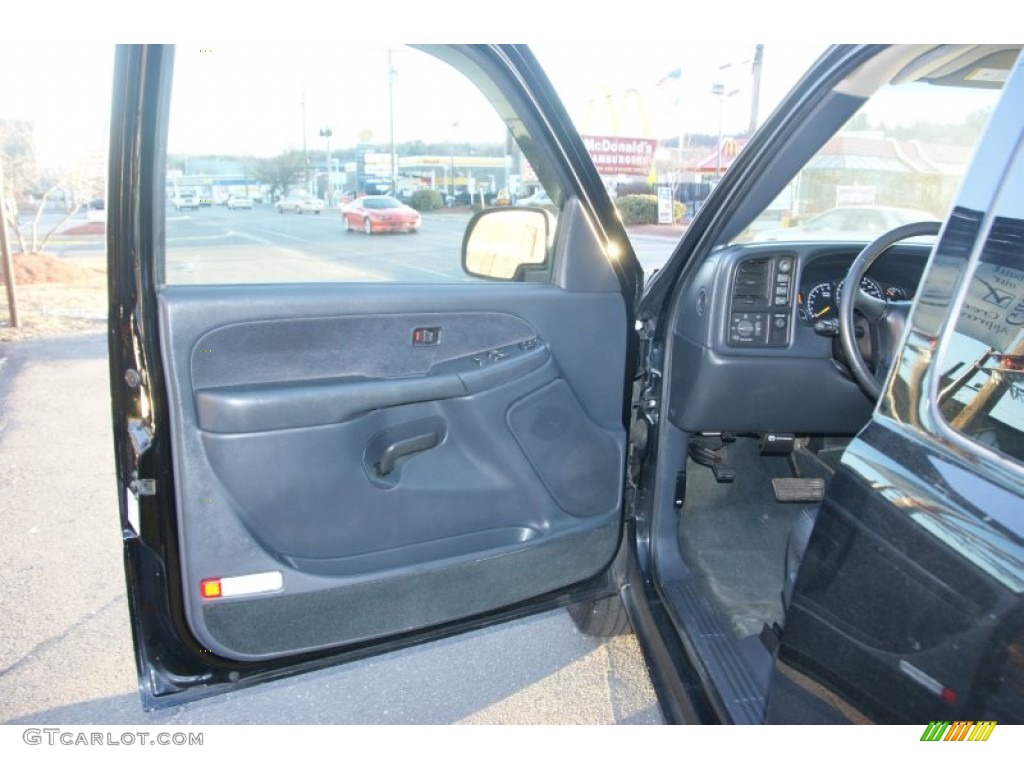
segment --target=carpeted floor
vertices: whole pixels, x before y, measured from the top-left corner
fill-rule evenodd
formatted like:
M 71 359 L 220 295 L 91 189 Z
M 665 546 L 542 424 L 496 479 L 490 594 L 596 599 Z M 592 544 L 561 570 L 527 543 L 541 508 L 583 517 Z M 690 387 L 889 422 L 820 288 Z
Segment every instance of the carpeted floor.
M 785 548 L 793 518 L 805 504 L 783 504 L 775 501 L 771 483 L 772 477 L 791 477 L 789 466 L 784 457 L 760 457 L 756 438 L 739 438 L 727 446 L 728 459 L 738 471 L 734 483 L 718 484 L 709 468 L 688 461 L 686 498 L 679 525 L 679 546 L 688 565 L 706 578 L 711 594 L 739 637 L 758 634 L 765 623 L 783 622 L 781 594 L 783 584 Z

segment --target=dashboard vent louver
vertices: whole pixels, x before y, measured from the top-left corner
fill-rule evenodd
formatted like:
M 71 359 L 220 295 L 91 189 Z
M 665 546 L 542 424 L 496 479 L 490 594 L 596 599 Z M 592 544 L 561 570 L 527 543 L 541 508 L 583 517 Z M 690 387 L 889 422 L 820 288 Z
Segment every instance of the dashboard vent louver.
M 742 262 L 738 267 L 734 287 L 733 295 L 734 299 L 764 299 L 769 295 L 770 259 L 753 259 Z

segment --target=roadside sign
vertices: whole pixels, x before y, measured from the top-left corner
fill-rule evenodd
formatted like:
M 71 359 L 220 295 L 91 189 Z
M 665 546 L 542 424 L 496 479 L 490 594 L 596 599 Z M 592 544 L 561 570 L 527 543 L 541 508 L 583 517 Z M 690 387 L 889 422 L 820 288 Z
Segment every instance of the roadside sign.
M 657 141 L 653 139 L 582 135 L 584 144 L 600 174 L 607 175 L 622 174 L 646 177 L 654 166 L 654 155 L 657 148 Z
M 670 224 L 674 223 L 673 201 L 670 187 L 664 186 L 660 186 L 657 191 L 658 203 L 658 224 Z

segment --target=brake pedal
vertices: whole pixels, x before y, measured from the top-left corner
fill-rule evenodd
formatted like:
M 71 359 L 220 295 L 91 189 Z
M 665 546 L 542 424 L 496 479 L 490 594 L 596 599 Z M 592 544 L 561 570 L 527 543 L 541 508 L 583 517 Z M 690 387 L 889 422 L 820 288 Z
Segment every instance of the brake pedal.
M 824 496 L 825 482 L 822 478 L 772 478 L 772 485 L 776 501 L 782 503 L 794 503 L 821 502 Z

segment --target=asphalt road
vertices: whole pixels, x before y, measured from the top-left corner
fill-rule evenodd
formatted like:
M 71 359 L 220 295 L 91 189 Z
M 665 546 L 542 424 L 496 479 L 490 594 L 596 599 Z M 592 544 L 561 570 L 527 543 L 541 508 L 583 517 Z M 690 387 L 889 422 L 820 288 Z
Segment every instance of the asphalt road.
M 432 214 L 419 234 L 389 233 L 370 236 L 355 232 L 345 233 L 337 211 L 327 210 L 320 214 L 278 214 L 272 206 L 257 206 L 250 210 L 229 210 L 220 205 L 193 211 L 167 212 L 167 282 L 174 283 L 276 282 L 317 281 L 375 282 L 388 280 L 426 282 L 468 280 L 460 265 L 461 240 L 469 214 Z
M 345 233 L 338 212 L 326 209 L 321 215 L 278 214 L 272 206 L 256 206 L 250 210 L 230 211 L 220 205 L 193 211 L 167 211 L 167 280 L 172 283 L 224 283 L 241 281 L 264 282 L 308 280 L 450 282 L 470 279 L 460 268 L 461 241 L 471 214 L 463 210 L 427 212 L 420 232 L 414 235 L 400 233 L 369 236 L 357 232 Z M 629 237 L 645 273 L 660 268 L 670 256 L 678 237 L 632 232 Z M 51 241 L 46 251 L 71 259 L 97 260 L 104 255 L 104 237 L 95 235 L 75 237 L 59 236 Z M 47 213 L 39 228 L 44 232 L 59 220 L 60 215 Z M 82 215 L 74 223 L 85 223 Z
M 417 234 L 389 233 L 368 236 L 359 232 L 345 232 L 338 212 L 329 209 L 318 215 L 279 214 L 271 206 L 257 206 L 250 210 L 230 210 L 220 205 L 193 211 L 167 212 L 167 282 L 172 283 L 203 283 L 303 281 L 375 282 L 379 281 L 444 282 L 471 280 L 462 270 L 460 259 L 462 239 L 471 214 L 464 211 L 439 211 L 424 213 L 423 226 Z M 631 239 L 646 272 L 663 265 L 675 242 L 669 238 L 638 235 Z
M 110 432 L 105 336 L 97 334 L 0 345 L 0 579 L 0 723 L 86 724 L 358 723 L 659 723 L 661 716 L 633 636 L 602 641 L 579 634 L 566 613 L 559 610 L 413 648 L 154 713 L 143 713 L 139 700 L 123 579 Z M 168 215 L 169 278 L 192 282 L 204 275 L 233 275 L 258 263 L 270 279 L 295 279 L 282 254 L 298 254 L 320 275 L 365 275 L 364 279 L 461 279 L 457 248 L 452 258 L 447 247 L 461 239 L 467 215 L 441 213 L 429 220 L 421 234 L 374 236 L 344 233 L 337 216 L 279 215 L 269 210 L 204 209 L 194 214 Z M 96 240 L 69 239 L 55 249 L 68 258 L 98 259 Z M 664 258 L 673 242 L 650 237 L 650 248 Z M 364 263 L 372 247 L 373 267 Z

